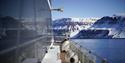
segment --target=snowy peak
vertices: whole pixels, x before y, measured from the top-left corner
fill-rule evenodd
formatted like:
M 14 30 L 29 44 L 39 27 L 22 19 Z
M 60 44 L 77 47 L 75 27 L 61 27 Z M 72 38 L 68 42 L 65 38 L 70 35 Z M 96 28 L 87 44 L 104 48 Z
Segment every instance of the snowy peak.
M 110 27 L 109 34 L 107 35 L 112 35 L 113 37 L 111 38 L 125 38 L 125 16 L 121 16 L 115 15 L 111 17 L 107 16 L 103 17 L 95 22 L 92 27 L 91 25 L 91 28 L 105 28 L 109 29 Z
M 62 18 L 60 19 L 54 20 L 53 23 L 54 29 L 66 29 L 73 28 L 71 30 L 75 28 L 76 30 L 76 28 L 80 30 L 83 29 L 84 28 L 89 28 L 95 21 L 96 23 L 96 20 L 100 19 L 98 18 Z M 80 28 L 81 28 L 81 29 L 80 29 Z
M 72 33 L 69 35 L 73 36 L 77 34 L 80 30 L 85 29 L 91 27 L 91 25 L 95 22 L 96 22 L 97 19 L 100 19 L 98 18 L 63 18 L 55 20 L 53 22 L 53 29 L 56 33 L 59 32 L 69 31 Z M 59 34 L 61 34 L 60 32 Z M 75 32 L 75 33 L 74 34 L 74 32 Z M 77 32 L 77 33 L 76 34 L 76 32 Z
M 125 17 L 121 16 L 114 16 L 112 17 L 107 16 L 103 17 L 95 22 L 92 27 L 97 28 L 114 28 L 121 27 L 125 26 Z

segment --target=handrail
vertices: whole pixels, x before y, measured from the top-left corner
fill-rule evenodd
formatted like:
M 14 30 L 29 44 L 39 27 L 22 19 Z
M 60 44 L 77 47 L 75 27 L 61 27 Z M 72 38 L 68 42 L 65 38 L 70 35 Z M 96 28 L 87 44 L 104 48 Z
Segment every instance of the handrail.
M 81 50 L 83 53 L 83 49 L 87 51 L 90 55 L 94 55 L 95 57 L 100 59 L 101 61 L 101 63 L 107 63 L 109 62 L 105 59 L 107 58 L 104 58 L 98 55 L 97 53 L 93 52 L 85 47 L 84 47 L 77 43 L 71 40 L 69 41 L 73 42 L 71 43 L 77 47 L 77 49 Z M 79 47 L 78 48 L 78 46 L 79 46 Z

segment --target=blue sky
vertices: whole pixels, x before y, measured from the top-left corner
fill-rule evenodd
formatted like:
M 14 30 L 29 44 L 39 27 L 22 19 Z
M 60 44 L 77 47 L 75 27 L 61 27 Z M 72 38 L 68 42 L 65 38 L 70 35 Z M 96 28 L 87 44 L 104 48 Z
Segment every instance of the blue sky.
M 60 13 L 61 12 L 55 12 L 53 11 L 52 13 L 53 19 L 59 18 L 70 17 L 99 17 L 108 16 L 112 16 L 114 14 L 125 13 L 125 0 L 52 0 L 52 7 L 55 8 L 63 7 L 64 8 L 64 12 Z

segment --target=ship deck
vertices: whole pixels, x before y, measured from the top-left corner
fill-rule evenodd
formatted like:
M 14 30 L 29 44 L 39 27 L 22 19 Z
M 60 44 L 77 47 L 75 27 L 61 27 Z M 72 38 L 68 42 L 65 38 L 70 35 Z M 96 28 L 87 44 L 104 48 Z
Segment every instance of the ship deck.
M 48 51 L 45 56 L 41 62 L 42 63 L 61 63 L 60 54 L 60 46 L 58 45 L 57 45 L 53 46 L 53 47 L 48 49 Z

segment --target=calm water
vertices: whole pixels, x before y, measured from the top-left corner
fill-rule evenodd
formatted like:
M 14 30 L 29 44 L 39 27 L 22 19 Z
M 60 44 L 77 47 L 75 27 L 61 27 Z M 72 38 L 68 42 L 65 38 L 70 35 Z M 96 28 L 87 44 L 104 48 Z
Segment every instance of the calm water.
M 107 59 L 109 62 L 110 63 L 125 63 L 125 39 L 72 39 L 72 41 L 76 42 L 80 45 L 82 45 L 82 46 L 87 48 L 91 50 L 92 52 L 96 53 L 100 56 Z

